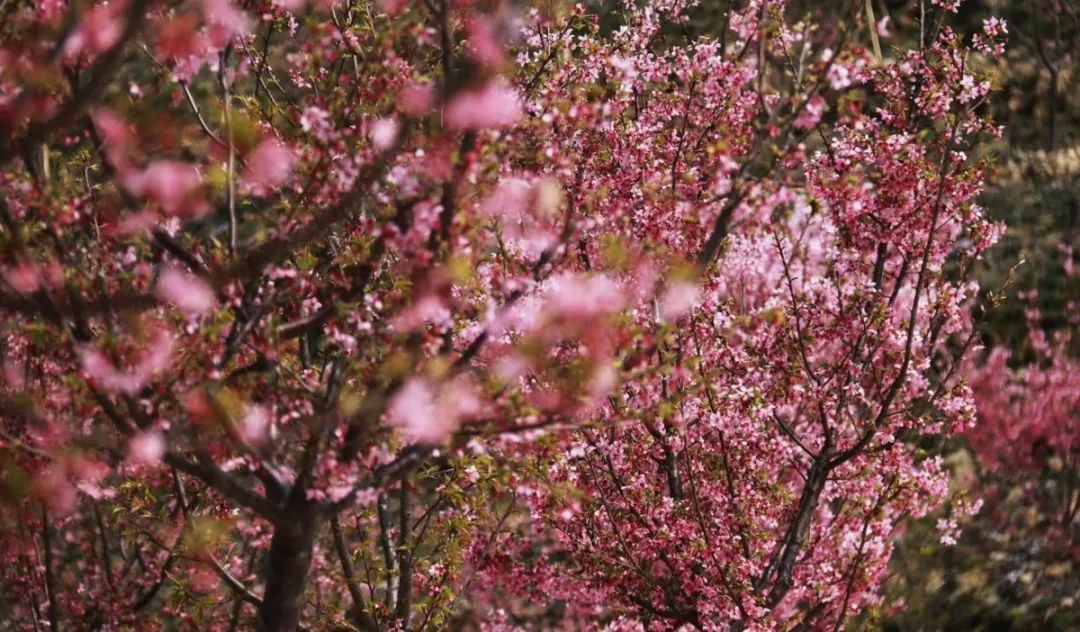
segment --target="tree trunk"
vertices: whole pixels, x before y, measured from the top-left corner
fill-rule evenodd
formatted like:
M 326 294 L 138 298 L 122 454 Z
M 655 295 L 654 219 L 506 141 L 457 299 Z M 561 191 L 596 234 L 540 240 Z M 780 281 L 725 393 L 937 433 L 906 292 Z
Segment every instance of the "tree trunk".
M 271 542 L 265 592 L 258 614 L 257 629 L 261 632 L 294 632 L 298 629 L 305 602 L 305 592 L 313 554 L 314 543 L 321 524 L 321 518 L 311 510 L 296 513 L 276 526 Z
M 770 563 L 753 587 L 759 594 L 767 594 L 767 603 L 769 608 L 773 608 L 781 602 L 792 586 L 792 575 L 795 564 L 802 549 L 806 535 L 809 530 L 830 470 L 829 462 L 831 452 L 828 439 L 826 445 L 814 460 L 806 477 L 806 481 L 796 513 Z M 772 587 L 768 589 L 771 581 Z

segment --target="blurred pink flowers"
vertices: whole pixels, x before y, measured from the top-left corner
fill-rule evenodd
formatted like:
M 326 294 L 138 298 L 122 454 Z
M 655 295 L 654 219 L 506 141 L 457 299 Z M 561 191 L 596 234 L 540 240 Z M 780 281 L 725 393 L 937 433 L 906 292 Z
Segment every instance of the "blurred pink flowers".
M 157 431 L 147 431 L 135 435 L 128 441 L 128 456 L 131 461 L 146 465 L 155 465 L 161 462 L 166 450 L 164 438 Z
M 129 395 L 137 393 L 156 375 L 169 366 L 174 342 L 172 336 L 162 329 L 148 343 L 146 352 L 138 358 L 131 369 L 126 371 L 118 369 L 109 357 L 100 349 L 92 348 L 82 351 L 81 356 L 82 371 L 86 377 L 106 390 L 124 393 Z
M 204 216 L 209 210 L 209 206 L 199 193 L 201 178 L 198 171 L 193 165 L 175 161 L 166 160 L 153 163 L 141 171 L 126 174 L 123 181 L 125 186 L 132 195 L 144 197 L 157 203 L 165 214 L 186 216 L 196 218 Z
M 160 275 L 154 294 L 160 299 L 175 306 L 179 309 L 193 315 L 202 314 L 213 310 L 216 306 L 216 299 L 212 290 L 205 282 L 176 268 L 169 268 Z
M 291 177 L 296 161 L 295 153 L 289 148 L 275 139 L 265 139 L 248 156 L 246 168 L 241 177 L 241 187 L 244 191 L 257 196 L 266 196 L 287 182 Z
M 481 406 L 480 402 L 469 386 L 463 380 L 454 380 L 438 388 L 425 378 L 413 378 L 404 385 L 392 401 L 388 414 L 390 423 L 402 429 L 410 441 L 431 445 L 441 444 L 459 427 L 462 420 L 477 414 Z
M 492 81 L 478 89 L 465 91 L 454 97 L 446 107 L 444 113 L 444 121 L 449 128 L 459 130 L 475 130 L 488 128 L 497 129 L 511 127 L 516 124 L 522 115 L 522 107 L 520 99 L 515 90 L 503 84 Z

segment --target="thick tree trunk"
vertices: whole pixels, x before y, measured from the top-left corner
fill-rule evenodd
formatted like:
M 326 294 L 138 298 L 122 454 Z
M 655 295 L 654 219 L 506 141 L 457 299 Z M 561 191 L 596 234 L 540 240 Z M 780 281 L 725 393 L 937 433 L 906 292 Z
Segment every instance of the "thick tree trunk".
M 776 568 L 776 580 L 768 596 L 768 603 L 770 608 L 777 606 L 793 586 L 792 574 L 798 557 L 802 550 L 829 473 L 827 451 L 816 459 L 808 474 L 797 514 L 791 525 Z
M 258 615 L 257 629 L 261 632 L 295 632 L 298 628 L 305 603 L 305 593 L 312 560 L 314 543 L 321 525 L 321 518 L 312 511 L 295 513 L 277 525 L 271 541 L 265 591 Z
M 802 549 L 830 471 L 829 461 L 831 454 L 828 440 L 825 448 L 815 458 L 806 477 L 806 481 L 796 512 L 785 534 L 784 538 L 765 571 L 755 583 L 755 590 L 762 594 L 767 594 L 768 607 L 772 608 L 779 604 L 792 586 L 792 575 L 795 564 Z

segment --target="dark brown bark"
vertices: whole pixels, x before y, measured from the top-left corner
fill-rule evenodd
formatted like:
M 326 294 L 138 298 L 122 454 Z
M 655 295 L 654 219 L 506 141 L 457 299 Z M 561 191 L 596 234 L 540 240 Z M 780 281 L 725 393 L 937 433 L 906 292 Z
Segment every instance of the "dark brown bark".
M 397 542 L 399 563 L 399 580 L 395 617 L 402 622 L 404 629 L 408 629 L 412 605 L 411 600 L 413 571 L 412 564 L 415 551 L 410 549 L 411 513 L 411 500 L 407 482 L 403 480 L 399 492 L 399 513 Z
M 42 528 L 42 535 L 44 554 L 45 580 L 49 609 L 50 630 L 56 631 L 60 630 L 59 617 L 59 608 L 57 596 L 57 590 L 54 570 L 52 544 L 53 532 L 48 511 L 43 503 L 41 510 Z
M 378 625 L 367 609 L 367 605 L 358 581 L 346 540 L 340 526 L 337 516 L 331 518 L 331 527 L 336 551 L 338 555 L 342 570 L 342 574 L 353 601 L 350 617 L 358 628 L 365 632 L 378 631 Z
M 315 540 L 322 522 L 322 516 L 311 508 L 289 513 L 288 517 L 278 522 L 271 541 L 266 579 L 266 587 L 258 613 L 257 628 L 260 632 L 294 632 L 298 629 L 305 604 L 305 595 Z
M 772 585 L 767 594 L 767 603 L 770 608 L 780 603 L 792 586 L 792 573 L 810 527 L 830 470 L 828 447 L 815 458 L 809 471 L 796 513 L 789 526 L 782 543 L 774 555 L 770 564 L 755 586 L 757 591 L 764 593 L 773 577 Z

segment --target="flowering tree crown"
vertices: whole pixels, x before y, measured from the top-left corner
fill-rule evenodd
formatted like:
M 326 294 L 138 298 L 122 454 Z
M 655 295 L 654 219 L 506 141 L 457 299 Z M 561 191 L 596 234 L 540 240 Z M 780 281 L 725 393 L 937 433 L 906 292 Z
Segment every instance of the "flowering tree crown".
M 834 627 L 873 604 L 898 523 L 936 507 L 947 483 L 942 463 L 919 453 L 916 438 L 962 432 L 975 416 L 970 391 L 954 378 L 973 336 L 971 266 L 1001 233 L 977 205 L 984 166 L 971 158 L 980 140 L 997 132 L 981 111 L 991 85 L 976 60 L 998 52 L 1006 27 L 994 20 L 970 43 L 944 25 L 957 3 L 935 2 L 917 45 L 885 51 L 868 2 L 832 26 L 774 0 L 732 2 L 716 25 L 701 27 L 707 9 L 685 0 L 614 3 L 600 15 L 581 5 L 443 0 L 340 3 L 116 0 L 100 4 L 15 6 L 0 22 L 0 218 L 2 225 L 0 444 L 4 457 L 4 585 L 15 620 L 144 626 L 174 617 L 202 626 L 256 625 L 262 630 L 552 626 L 633 630 Z

